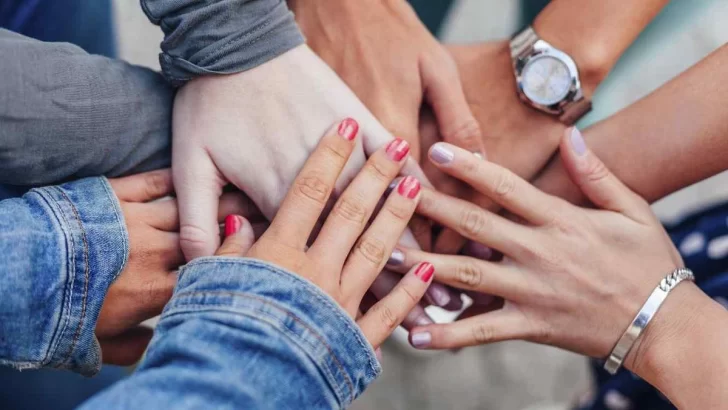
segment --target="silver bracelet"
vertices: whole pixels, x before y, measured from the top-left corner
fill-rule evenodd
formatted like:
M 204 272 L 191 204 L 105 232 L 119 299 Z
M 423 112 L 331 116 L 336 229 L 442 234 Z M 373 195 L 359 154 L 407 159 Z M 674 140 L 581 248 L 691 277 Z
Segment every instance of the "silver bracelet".
M 604 369 L 612 375 L 616 374 L 635 342 L 650 322 L 667 297 L 670 291 L 684 280 L 694 281 L 694 275 L 691 270 L 684 268 L 678 268 L 663 279 L 642 307 L 630 325 L 618 341 L 604 365 Z

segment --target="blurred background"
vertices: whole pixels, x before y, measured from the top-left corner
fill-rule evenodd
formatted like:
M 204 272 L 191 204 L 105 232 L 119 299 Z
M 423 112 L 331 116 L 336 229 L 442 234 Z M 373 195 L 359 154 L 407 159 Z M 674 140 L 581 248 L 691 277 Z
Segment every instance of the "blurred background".
M 586 359 L 556 349 L 519 342 L 511 342 L 453 352 L 429 353 L 416 352 L 396 339 L 384 347 L 384 374 L 353 406 L 354 410 L 447 409 L 483 409 L 504 410 L 537 409 L 569 409 L 588 388 L 590 377 Z M 585 126 L 608 116 L 645 95 L 690 66 L 725 42 L 728 37 L 728 2 L 724 0 L 673 0 L 626 54 L 594 97 L 596 109 L 580 125 Z M 162 37 L 160 30 L 148 22 L 136 0 L 103 0 L 53 1 L 48 4 L 83 3 L 88 14 L 79 18 L 87 23 L 76 27 L 74 32 L 62 34 L 81 43 L 90 52 L 117 56 L 134 64 L 157 68 L 158 45 Z M 411 0 L 422 19 L 443 41 L 461 43 L 483 41 L 507 37 L 529 22 L 548 1 L 541 0 Z M 92 382 L 66 374 L 40 372 L 0 373 L 0 408 L 71 408 L 89 394 L 124 375 L 127 370 L 107 367 L 103 376 Z M 664 221 L 674 221 L 691 210 L 728 200 L 728 176 L 723 174 L 664 199 L 654 206 L 658 214 Z M 116 33 L 103 36 L 93 32 L 94 27 L 107 25 L 113 20 Z M 616 399 L 609 407 L 618 410 L 627 409 Z M 77 385 L 84 385 L 84 391 L 78 391 Z M 13 396 L 23 397 L 16 401 Z

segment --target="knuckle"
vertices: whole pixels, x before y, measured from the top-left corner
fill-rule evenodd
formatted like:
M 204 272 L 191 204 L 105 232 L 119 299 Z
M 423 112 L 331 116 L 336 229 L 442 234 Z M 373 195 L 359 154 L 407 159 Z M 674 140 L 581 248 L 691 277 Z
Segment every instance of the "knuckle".
M 460 221 L 460 228 L 465 234 L 474 237 L 478 236 L 485 229 L 487 222 L 487 218 L 482 210 L 476 209 L 474 207 L 471 207 L 463 212 Z
M 162 195 L 167 192 L 169 184 L 167 176 L 161 172 L 152 172 L 145 175 L 144 180 L 145 187 L 147 196 L 153 198 Z
M 507 197 L 512 195 L 515 190 L 516 186 L 516 179 L 515 175 L 511 172 L 504 169 L 499 173 L 497 178 L 496 183 L 494 187 L 494 193 L 499 196 L 503 198 Z
M 207 240 L 206 242 L 207 234 L 203 229 L 197 226 L 188 224 L 180 226 L 179 239 L 181 248 L 196 251 L 201 251 L 207 248 Z
M 320 205 L 325 205 L 330 191 L 331 187 L 319 177 L 316 175 L 310 174 L 299 179 L 296 185 L 294 192 L 297 195 L 307 200 L 311 200 Z
M 412 290 L 405 286 L 401 286 L 401 292 L 406 301 L 407 306 L 414 306 L 420 301 L 421 297 L 412 292 Z
M 476 344 L 485 344 L 491 342 L 495 340 L 495 333 L 493 328 L 487 325 L 481 324 L 473 326 L 471 330 L 473 339 Z
M 365 168 L 368 174 L 377 180 L 388 183 L 393 179 L 394 173 L 387 165 L 381 162 L 376 160 L 372 160 Z
M 357 247 L 357 252 L 374 265 L 379 266 L 385 262 L 385 244 L 381 241 L 375 238 L 369 237 L 363 237 L 360 241 Z
M 480 124 L 473 118 L 468 118 L 467 120 L 456 123 L 445 131 L 444 136 L 449 140 L 456 142 L 461 146 L 467 149 L 474 149 L 482 144 L 481 137 L 482 134 Z
M 482 282 L 482 271 L 473 263 L 467 263 L 458 267 L 456 273 L 456 280 L 461 284 L 471 288 L 477 288 Z
M 348 161 L 349 154 L 344 146 L 339 146 L 331 144 L 328 144 L 323 147 L 325 155 L 334 159 L 338 163 L 344 162 Z
M 346 220 L 360 224 L 364 222 L 367 214 L 366 209 L 360 201 L 352 200 L 346 198 L 342 198 L 336 205 L 333 212 L 340 217 Z
M 376 306 L 372 309 L 375 309 L 375 314 L 381 324 L 388 330 L 394 330 L 398 325 L 400 321 L 394 311 L 386 305 L 382 304 L 383 305 Z
M 483 161 L 478 160 L 474 156 L 465 162 L 464 160 L 463 170 L 466 175 L 477 176 L 482 174 L 482 165 Z
M 399 221 L 409 221 L 413 215 L 414 211 L 411 207 L 399 205 L 389 204 L 385 209 L 393 218 Z
M 609 170 L 607 168 L 602 161 L 601 161 L 595 159 L 589 162 L 587 169 L 585 173 L 586 177 L 589 182 L 599 182 L 608 178 L 610 174 Z

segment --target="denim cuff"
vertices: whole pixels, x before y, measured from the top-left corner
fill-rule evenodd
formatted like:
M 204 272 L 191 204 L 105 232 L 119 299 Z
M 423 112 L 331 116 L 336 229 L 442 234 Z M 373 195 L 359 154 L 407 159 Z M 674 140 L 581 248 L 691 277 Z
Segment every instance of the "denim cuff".
M 165 310 L 164 316 L 211 308 L 243 313 L 251 320 L 264 322 L 303 352 L 324 377 L 329 387 L 338 400 L 341 408 L 347 407 L 381 372 L 381 367 L 371 346 L 356 324 L 338 304 L 315 285 L 295 274 L 271 264 L 256 259 L 211 257 L 196 259 L 181 270 L 175 295 Z
M 285 0 L 142 0 L 142 6 L 149 19 L 163 29 L 165 36 L 161 46 L 160 62 L 164 76 L 172 85 L 179 86 L 190 80 L 200 76 L 239 73 L 259 66 L 304 43 L 304 39 Z
M 61 250 L 56 284 L 62 294 L 62 305 L 55 308 L 56 320 L 43 366 L 72 370 L 86 376 L 92 376 L 101 369 L 101 350 L 95 335 L 96 323 L 108 289 L 124 268 L 129 254 L 129 242 L 123 215 L 118 201 L 106 179 L 98 177 L 84 179 L 62 185 L 31 190 L 28 195 L 39 197 L 42 206 L 52 221 Z

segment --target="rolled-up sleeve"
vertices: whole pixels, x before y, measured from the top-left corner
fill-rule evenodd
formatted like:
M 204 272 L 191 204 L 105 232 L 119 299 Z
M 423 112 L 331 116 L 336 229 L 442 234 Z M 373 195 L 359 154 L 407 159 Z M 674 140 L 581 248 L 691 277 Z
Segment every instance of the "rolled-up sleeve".
M 169 82 L 178 86 L 198 76 L 214 74 L 228 74 L 240 72 L 256 67 L 302 44 L 304 39 L 285 0 L 141 0 L 142 7 L 151 21 L 161 27 L 165 35 L 161 48 L 160 61 L 163 73 Z
M 146 356 L 134 375 L 87 402 L 83 409 L 124 409 L 157 408 L 193 409 L 204 408 L 227 409 L 345 409 L 382 371 L 371 347 L 355 323 L 338 304 L 313 284 L 290 272 L 258 260 L 238 258 L 200 258 L 181 269 L 174 296 L 164 311 Z
M 124 220 L 116 197 L 104 178 L 89 178 L 63 185 L 32 190 L 23 197 L 0 202 L 0 302 L 0 365 L 11 366 L 18 369 L 34 369 L 46 367 L 69 369 L 87 376 L 95 374 L 101 368 L 101 352 L 95 334 L 96 322 L 108 288 L 125 266 L 129 248 Z

